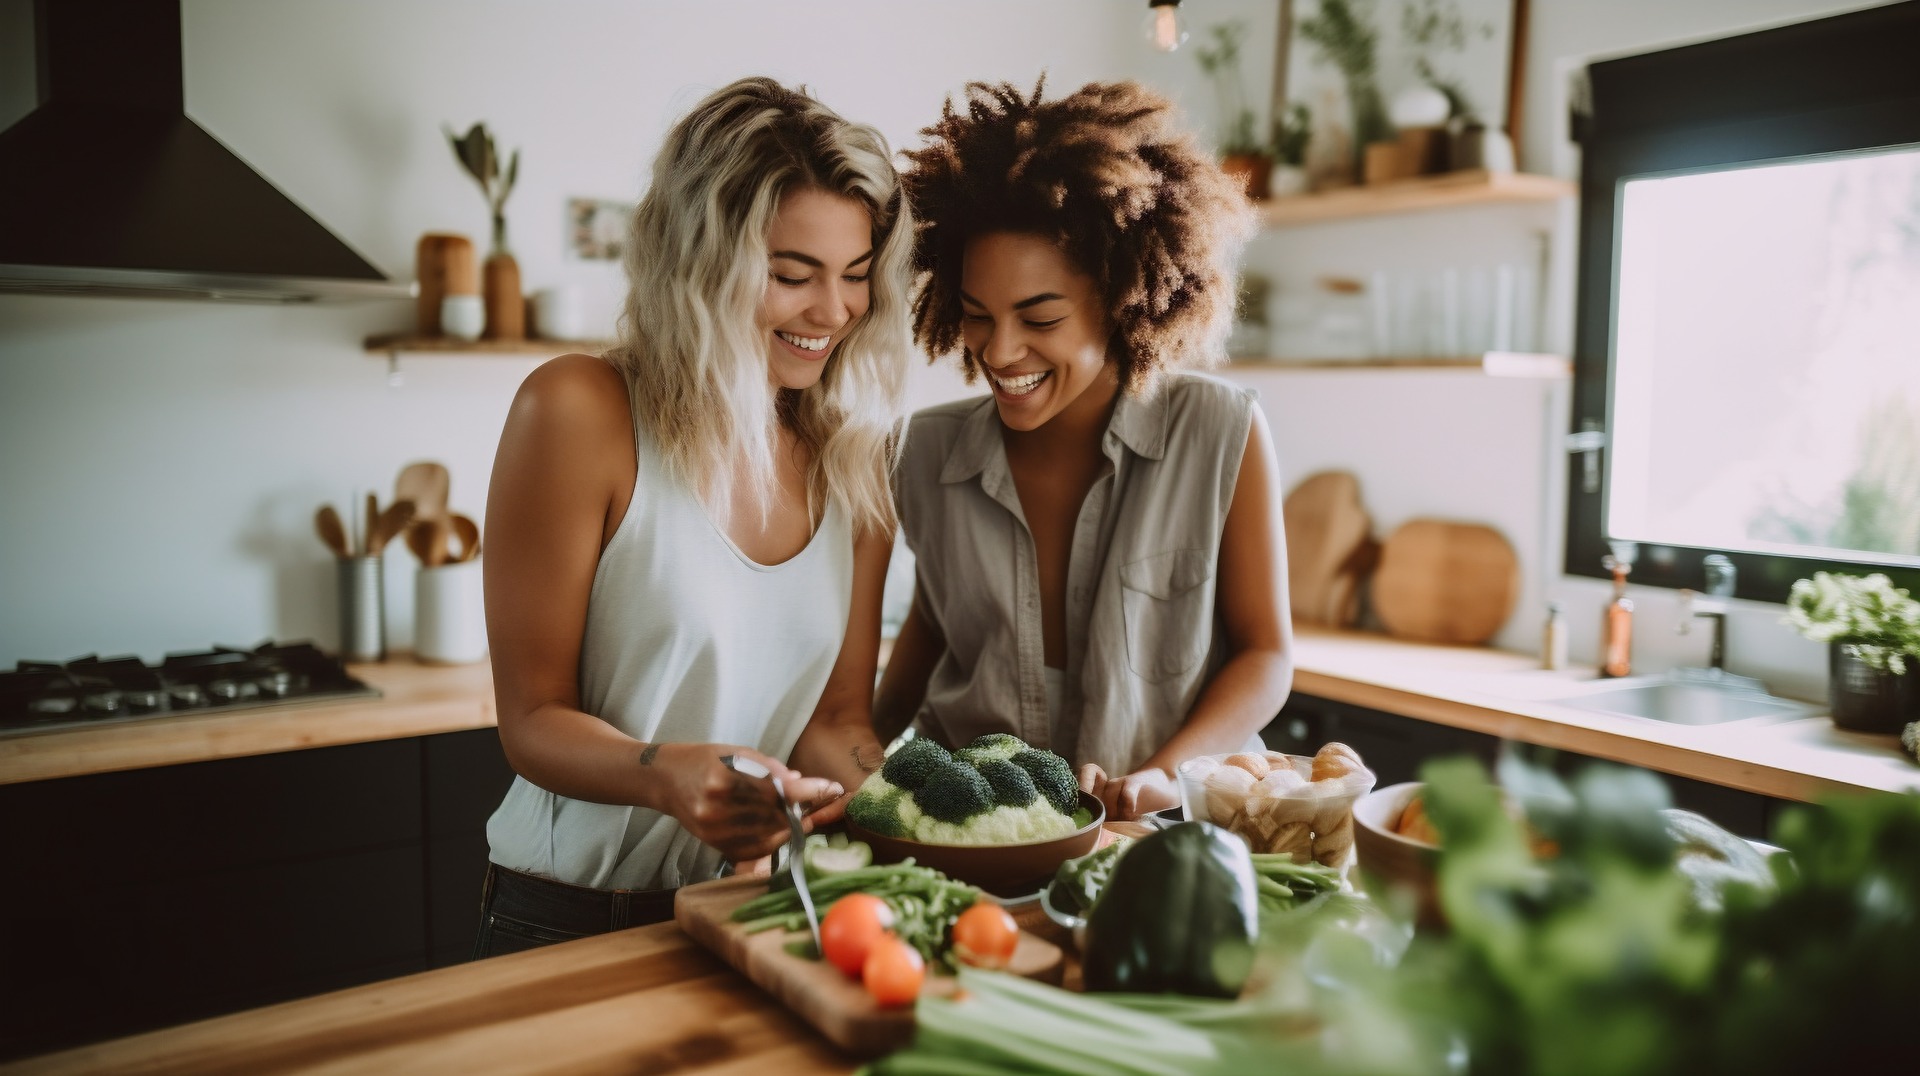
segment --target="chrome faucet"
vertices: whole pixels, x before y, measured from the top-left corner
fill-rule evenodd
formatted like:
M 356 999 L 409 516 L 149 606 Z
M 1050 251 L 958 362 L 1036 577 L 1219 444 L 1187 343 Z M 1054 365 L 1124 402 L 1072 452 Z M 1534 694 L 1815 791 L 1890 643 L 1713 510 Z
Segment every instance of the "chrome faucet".
M 1724 674 L 1727 606 L 1726 600 L 1734 594 L 1737 570 L 1727 557 L 1715 553 L 1704 558 L 1703 565 L 1706 574 L 1705 597 L 1687 589 L 1681 590 L 1682 616 L 1676 628 L 1677 634 L 1688 635 L 1695 619 L 1704 618 L 1712 620 L 1712 636 L 1708 668 Z

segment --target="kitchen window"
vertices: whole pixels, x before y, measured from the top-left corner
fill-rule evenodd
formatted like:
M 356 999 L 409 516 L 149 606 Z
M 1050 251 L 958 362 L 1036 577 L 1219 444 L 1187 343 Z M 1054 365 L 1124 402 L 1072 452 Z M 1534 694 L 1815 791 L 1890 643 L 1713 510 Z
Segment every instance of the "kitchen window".
M 1883 572 L 1920 593 L 1920 69 L 1906 54 L 1920 18 L 1908 10 L 1875 9 L 1590 67 L 1592 113 L 1584 119 L 1580 265 L 1573 428 L 1569 438 L 1567 571 L 1605 578 L 1602 559 L 1618 541 L 1635 542 L 1634 583 L 1702 589 L 1704 557 L 1725 554 L 1739 568 L 1737 597 L 1782 602 L 1792 582 L 1816 571 Z

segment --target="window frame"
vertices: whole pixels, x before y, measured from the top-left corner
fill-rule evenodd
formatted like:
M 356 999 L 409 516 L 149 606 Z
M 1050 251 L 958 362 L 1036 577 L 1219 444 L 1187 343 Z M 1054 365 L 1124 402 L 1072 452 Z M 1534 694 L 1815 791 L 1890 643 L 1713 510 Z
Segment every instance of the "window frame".
M 1613 268 L 1618 257 L 1620 190 L 1628 179 L 1920 144 L 1920 67 L 1911 50 L 1920 37 L 1920 3 L 1903 3 L 1592 65 L 1587 70 L 1592 112 L 1573 124 L 1583 134 L 1570 439 L 1595 430 L 1611 438 L 1614 296 Z M 1920 567 L 1642 542 L 1629 579 L 1636 584 L 1699 590 L 1704 586 L 1704 557 L 1726 555 L 1738 569 L 1736 598 L 1784 603 L 1793 582 L 1817 572 L 1881 573 L 1920 596 Z M 1563 571 L 1571 575 L 1609 579 L 1601 562 L 1610 550 L 1604 512 L 1611 462 L 1610 442 L 1597 449 L 1596 483 L 1587 488 L 1588 457 L 1569 443 Z

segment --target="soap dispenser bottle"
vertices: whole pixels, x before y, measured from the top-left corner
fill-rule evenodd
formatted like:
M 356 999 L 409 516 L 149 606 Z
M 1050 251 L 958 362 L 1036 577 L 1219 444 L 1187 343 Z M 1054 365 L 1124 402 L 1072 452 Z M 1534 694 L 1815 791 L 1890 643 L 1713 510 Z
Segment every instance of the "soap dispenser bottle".
M 1631 567 L 1629 560 L 1610 554 L 1603 559 L 1603 565 L 1613 576 L 1613 593 L 1603 611 L 1601 656 L 1599 674 L 1603 677 L 1624 677 L 1631 674 L 1633 603 L 1626 593 L 1626 579 Z

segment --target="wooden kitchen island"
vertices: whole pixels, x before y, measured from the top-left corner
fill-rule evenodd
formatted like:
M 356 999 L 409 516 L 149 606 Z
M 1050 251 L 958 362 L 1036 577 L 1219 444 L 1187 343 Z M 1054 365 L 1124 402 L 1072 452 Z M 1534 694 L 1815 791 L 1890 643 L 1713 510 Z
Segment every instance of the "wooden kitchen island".
M 545 1073 L 750 1073 L 756 1076 L 850 1072 L 859 1064 L 669 922 L 461 965 L 34 1058 L 0 1069 L 9 1073 Z

